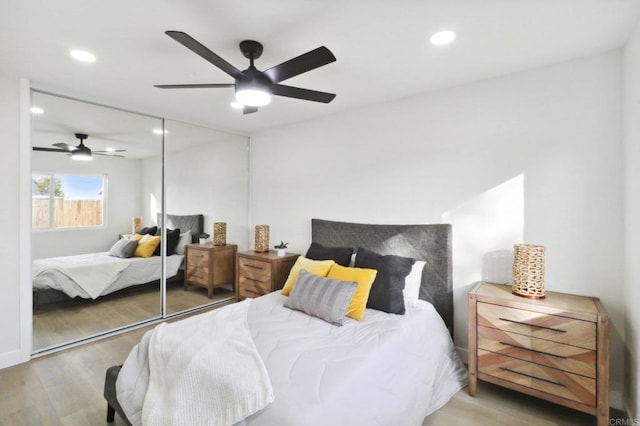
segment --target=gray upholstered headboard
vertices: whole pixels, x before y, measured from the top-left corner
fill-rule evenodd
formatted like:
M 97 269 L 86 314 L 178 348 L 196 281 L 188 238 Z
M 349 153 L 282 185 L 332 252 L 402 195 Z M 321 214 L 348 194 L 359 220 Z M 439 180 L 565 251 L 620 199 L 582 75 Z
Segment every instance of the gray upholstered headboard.
M 199 237 L 202 233 L 204 229 L 204 217 L 202 214 L 188 215 L 178 215 L 166 214 L 167 222 L 167 228 L 172 229 L 180 229 L 181 234 L 189 230 L 191 231 L 192 239 L 192 243 L 196 243 L 199 241 Z M 158 212 L 157 219 L 157 223 L 160 224 L 162 220 L 162 214 Z
M 384 255 L 393 254 L 425 261 L 426 265 L 423 271 L 419 298 L 433 304 L 453 336 L 453 311 L 451 225 L 446 224 L 424 225 L 386 225 L 362 224 L 312 219 L 312 241 L 326 246 L 355 248 L 362 247 Z

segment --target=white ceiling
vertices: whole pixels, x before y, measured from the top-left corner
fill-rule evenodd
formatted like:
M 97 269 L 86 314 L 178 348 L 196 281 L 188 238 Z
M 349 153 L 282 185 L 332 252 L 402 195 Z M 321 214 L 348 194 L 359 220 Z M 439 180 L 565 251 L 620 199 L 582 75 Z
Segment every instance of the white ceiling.
M 84 0 L 2 0 L 0 15 L 0 73 L 29 78 L 34 87 L 115 106 L 245 134 L 280 125 L 307 120 L 355 108 L 611 50 L 622 46 L 639 17 L 640 0 L 324 0 L 225 0 L 135 0 L 88 1 Z M 336 93 L 337 97 L 330 105 L 278 97 L 256 114 L 244 115 L 228 106 L 233 97 L 233 89 L 160 90 L 153 84 L 206 83 L 232 83 L 232 78 L 162 33 L 167 29 L 186 32 L 241 70 L 248 64 L 237 47 L 244 38 L 263 42 L 265 52 L 255 65 L 264 70 L 324 44 L 338 57 L 336 62 L 284 82 L 289 85 Z M 429 46 L 428 35 L 443 28 L 457 31 L 457 42 L 443 49 Z M 90 65 L 76 63 L 67 53 L 74 47 L 93 51 L 98 60 Z

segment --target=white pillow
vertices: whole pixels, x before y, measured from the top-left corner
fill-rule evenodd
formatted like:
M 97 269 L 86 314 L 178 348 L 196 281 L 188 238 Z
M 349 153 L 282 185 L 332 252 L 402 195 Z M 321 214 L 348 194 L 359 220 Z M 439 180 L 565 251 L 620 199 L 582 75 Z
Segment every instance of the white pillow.
M 405 285 L 403 292 L 405 307 L 415 307 L 419 298 L 420 285 L 421 285 L 422 272 L 426 264 L 425 261 L 416 260 L 410 272 L 405 279 Z
M 192 241 L 191 232 L 190 230 L 188 231 L 180 234 L 180 238 L 178 243 L 174 251 L 175 254 L 184 255 L 185 253 L 185 247 L 186 245 L 191 243 Z

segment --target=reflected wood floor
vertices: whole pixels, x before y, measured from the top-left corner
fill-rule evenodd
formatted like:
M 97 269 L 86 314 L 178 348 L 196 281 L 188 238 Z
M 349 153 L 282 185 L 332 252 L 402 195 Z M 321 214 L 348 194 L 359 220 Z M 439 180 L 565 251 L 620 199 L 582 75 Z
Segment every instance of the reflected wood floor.
M 152 325 L 116 336 L 35 359 L 27 363 L 0 370 L 0 426 L 79 425 L 106 425 L 106 402 L 102 396 L 106 369 L 113 365 L 121 364 L 131 349 Z M 461 390 L 442 408 L 424 420 L 423 426 L 442 425 L 452 426 L 461 425 L 596 425 L 594 417 L 486 383 L 480 382 L 477 397 L 470 397 L 465 389 Z M 116 415 L 115 425 L 124 425 L 123 421 Z
M 160 316 L 160 293 L 157 286 L 147 285 L 140 288 L 131 288 L 92 300 L 88 300 L 76 298 L 43 305 L 36 307 L 33 317 L 33 349 L 37 350 L 83 338 Z M 218 300 L 234 296 L 230 286 L 216 288 L 212 299 L 208 299 L 206 288 L 191 285 L 186 292 L 181 284 L 167 286 L 167 312 L 170 314 L 182 311 Z

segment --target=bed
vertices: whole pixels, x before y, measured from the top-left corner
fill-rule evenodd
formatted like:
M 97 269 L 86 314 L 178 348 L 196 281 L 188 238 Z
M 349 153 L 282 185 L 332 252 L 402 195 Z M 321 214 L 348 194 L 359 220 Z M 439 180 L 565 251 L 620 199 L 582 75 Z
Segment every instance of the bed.
M 112 256 L 106 252 L 32 260 L 32 277 L 34 296 L 34 305 L 38 305 L 73 298 L 94 299 L 127 288 L 148 284 L 157 285 L 162 275 L 162 260 L 161 256 L 121 258 Z M 167 229 L 178 229 L 182 232 L 190 231 L 191 240 L 186 243 L 196 242 L 203 229 L 203 215 L 167 215 Z M 184 254 L 173 254 L 166 257 L 166 275 L 168 280 L 177 279 L 181 281 Z M 161 215 L 157 223 L 161 223 Z
M 272 394 L 263 408 L 243 419 L 238 425 L 374 424 L 385 425 L 421 425 L 425 417 L 445 404 L 450 397 L 466 385 L 466 371 L 457 355 L 451 338 L 452 322 L 451 243 L 451 225 L 370 225 L 312 219 L 312 242 L 331 247 L 362 247 L 384 255 L 391 254 L 426 261 L 420 281 L 419 301 L 401 316 L 367 308 L 363 322 L 347 318 L 341 327 L 283 306 L 289 296 L 276 292 L 252 300 L 245 305 L 249 338 L 266 370 Z M 107 421 L 112 421 L 116 411 L 131 424 L 140 424 L 143 414 L 143 402 L 151 391 L 148 378 L 150 370 L 157 369 L 157 361 L 142 358 L 140 345 L 153 345 L 154 336 L 150 331 L 131 353 L 123 367 L 113 367 L 108 370 L 105 385 L 105 396 L 108 402 Z M 182 335 L 193 335 L 193 330 L 205 321 L 212 321 L 232 310 L 242 310 L 242 302 L 214 311 L 174 323 Z M 185 412 L 172 423 L 195 424 L 192 419 L 184 420 L 191 412 Z M 227 326 L 215 329 L 223 334 Z M 229 333 L 234 330 L 233 323 L 229 323 Z M 220 396 L 213 393 L 211 402 Z

